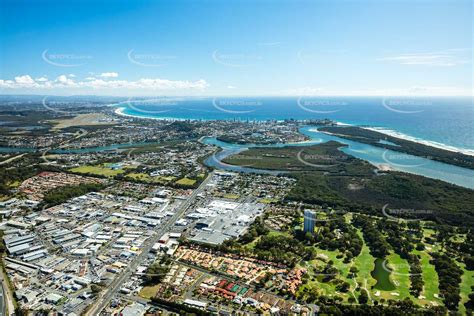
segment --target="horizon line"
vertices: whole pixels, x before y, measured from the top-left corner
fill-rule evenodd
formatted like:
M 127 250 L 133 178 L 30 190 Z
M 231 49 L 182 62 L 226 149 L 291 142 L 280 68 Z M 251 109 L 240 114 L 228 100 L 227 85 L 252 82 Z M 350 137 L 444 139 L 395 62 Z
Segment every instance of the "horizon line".
M 257 97 L 288 98 L 321 97 L 323 98 L 340 97 L 414 97 L 469 97 L 474 98 L 474 93 L 470 94 L 433 94 L 429 95 L 419 94 L 365 94 L 367 95 L 359 94 L 333 94 L 329 95 L 307 94 L 276 95 L 268 95 L 264 94 L 260 95 L 234 95 L 230 94 L 224 95 L 135 95 L 131 96 L 125 95 L 87 94 L 73 94 L 69 95 L 55 94 L 6 94 L 0 93 L 0 97 L 10 96 L 13 97 L 55 97 L 101 97 L 130 98 L 145 98 L 149 97 L 166 98 L 207 98 L 224 97 L 235 98 L 240 97 L 244 98 Z

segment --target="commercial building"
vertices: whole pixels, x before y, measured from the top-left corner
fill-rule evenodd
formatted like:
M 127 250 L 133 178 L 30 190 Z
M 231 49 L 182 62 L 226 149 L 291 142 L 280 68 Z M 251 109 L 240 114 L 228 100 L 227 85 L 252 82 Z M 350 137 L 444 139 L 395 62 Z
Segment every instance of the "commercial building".
M 252 222 L 264 212 L 264 204 L 258 203 L 240 203 L 217 200 L 213 200 L 204 208 L 197 208 L 194 212 L 187 215 L 187 217 L 197 219 L 195 223 L 195 227 L 189 239 L 196 242 L 214 245 L 222 244 L 225 240 L 238 237 L 245 233 Z
M 307 209 L 305 210 L 304 211 L 304 232 L 308 232 L 312 234 L 314 233 L 316 220 L 316 212 L 308 209 Z

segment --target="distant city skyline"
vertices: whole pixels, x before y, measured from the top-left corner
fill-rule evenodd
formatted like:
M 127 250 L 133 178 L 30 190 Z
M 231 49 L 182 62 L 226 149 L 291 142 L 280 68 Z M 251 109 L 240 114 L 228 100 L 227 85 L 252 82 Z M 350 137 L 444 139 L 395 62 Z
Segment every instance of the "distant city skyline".
M 467 0 L 443 1 L 380 1 L 364 0 L 330 1 L 206 1 L 75 1 L 65 2 L 54 0 L 36 1 L 0 0 L 0 94 L 146 96 L 220 96 L 289 96 L 312 95 L 339 96 L 429 95 L 433 96 L 472 95 L 472 2 Z

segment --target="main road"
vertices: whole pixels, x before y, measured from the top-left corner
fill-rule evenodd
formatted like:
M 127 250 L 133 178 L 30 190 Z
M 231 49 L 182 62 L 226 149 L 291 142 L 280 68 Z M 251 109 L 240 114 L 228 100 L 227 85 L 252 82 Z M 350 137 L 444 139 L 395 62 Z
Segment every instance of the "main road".
M 181 218 L 189 207 L 194 201 L 197 196 L 203 191 L 215 172 L 211 172 L 207 177 L 193 193 L 180 205 L 178 207 L 176 211 L 171 218 L 167 221 L 156 231 L 154 235 L 147 240 L 144 245 L 141 253 L 137 257 L 136 256 L 124 271 L 112 282 L 102 294 L 98 296 L 97 300 L 87 312 L 86 315 L 99 315 L 101 312 L 107 305 L 114 295 L 119 291 L 121 286 L 124 282 L 129 280 L 131 276 L 141 262 L 146 258 L 152 247 L 159 239 L 162 235 L 169 231 L 176 221 Z
M 3 268 L 1 268 L 0 274 L 1 289 L 0 294 L 1 292 L 1 312 L 0 310 L 1 315 L 15 315 L 15 309 L 13 301 L 14 299 L 7 280 L 8 277 L 5 272 Z

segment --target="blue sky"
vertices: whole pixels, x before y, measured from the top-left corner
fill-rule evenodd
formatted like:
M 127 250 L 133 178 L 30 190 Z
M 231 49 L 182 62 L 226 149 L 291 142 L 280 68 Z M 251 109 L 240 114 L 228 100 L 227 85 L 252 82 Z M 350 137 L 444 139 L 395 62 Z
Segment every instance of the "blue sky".
M 43 94 L 152 95 L 378 95 L 421 94 L 435 95 L 468 94 L 472 92 L 472 1 L 454 0 L 396 0 L 245 1 L 132 1 L 110 0 L 82 1 L 0 0 L 0 92 L 4 94 Z

